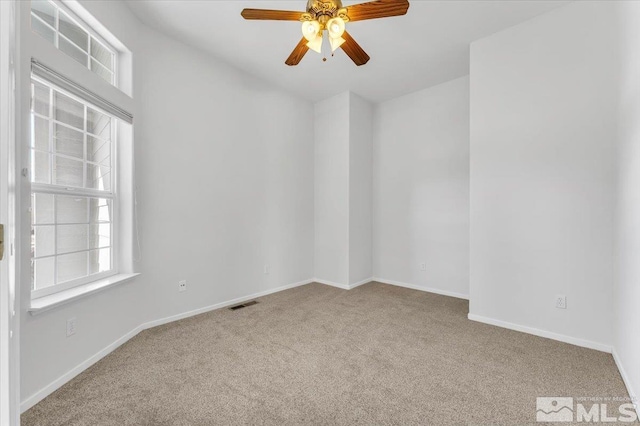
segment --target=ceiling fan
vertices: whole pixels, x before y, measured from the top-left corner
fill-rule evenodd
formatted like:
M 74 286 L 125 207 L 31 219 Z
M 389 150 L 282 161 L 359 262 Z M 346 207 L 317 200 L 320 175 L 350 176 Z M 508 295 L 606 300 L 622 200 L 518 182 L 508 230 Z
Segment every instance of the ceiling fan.
M 332 52 L 340 48 L 359 66 L 366 64 L 371 59 L 345 29 L 346 23 L 370 19 L 398 16 L 406 14 L 409 7 L 409 0 L 377 0 L 345 7 L 342 6 L 342 0 L 308 0 L 306 12 L 258 9 L 244 9 L 241 14 L 247 20 L 272 20 L 301 21 L 303 37 L 285 62 L 289 66 L 297 65 L 309 49 L 311 49 L 321 54 L 324 31 L 327 31 Z

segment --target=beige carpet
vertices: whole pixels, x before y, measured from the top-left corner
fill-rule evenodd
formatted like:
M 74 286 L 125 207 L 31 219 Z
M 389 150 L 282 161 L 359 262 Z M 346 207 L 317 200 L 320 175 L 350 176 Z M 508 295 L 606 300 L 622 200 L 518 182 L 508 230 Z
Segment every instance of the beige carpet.
M 627 397 L 627 393 L 611 355 L 467 320 L 468 301 L 376 283 L 372 283 L 347 291 L 315 283 L 261 298 L 259 304 L 236 311 L 222 309 L 145 331 L 22 415 L 23 425 L 220 425 L 243 424 L 289 425 L 458 424 L 512 424 L 535 423 L 536 396 Z

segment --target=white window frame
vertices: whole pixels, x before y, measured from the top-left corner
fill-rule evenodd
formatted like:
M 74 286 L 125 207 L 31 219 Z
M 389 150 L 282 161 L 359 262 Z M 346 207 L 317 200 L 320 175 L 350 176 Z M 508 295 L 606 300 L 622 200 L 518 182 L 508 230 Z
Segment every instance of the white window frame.
M 16 136 L 20 134 L 16 127 L 17 103 L 16 79 L 20 80 L 16 69 L 19 56 L 16 50 L 17 26 L 16 18 L 19 14 L 18 10 L 19 4 L 14 0 L 0 1 L 0 91 L 2 95 L 0 99 L 0 220 L 5 226 L 5 257 L 0 266 L 0 425 L 18 425 L 20 420 L 19 364 L 20 320 L 21 316 L 19 287 L 18 254 L 14 247 L 20 250 L 20 238 L 16 238 L 16 230 L 20 226 L 16 198 L 17 176 L 15 170 L 17 153 Z
M 43 297 L 113 276 L 119 273 L 117 261 L 119 253 L 118 238 L 118 197 L 117 184 L 118 180 L 117 159 L 118 131 L 117 124 L 118 118 L 91 102 L 67 91 L 55 84 L 32 74 L 31 80 L 51 87 L 65 95 L 83 104 L 85 108 L 85 117 L 87 106 L 109 116 L 111 120 L 111 170 L 110 174 L 111 190 L 105 191 L 83 188 L 72 188 L 53 184 L 31 183 L 31 189 L 30 196 L 35 193 L 39 193 L 68 196 L 73 195 L 85 197 L 111 199 L 111 231 L 110 242 L 111 270 L 89 275 L 59 284 L 55 284 L 41 289 L 31 289 L 31 299 Z M 50 91 L 49 110 L 50 118 L 41 116 L 34 111 L 30 111 L 31 117 L 38 117 L 49 120 L 49 143 L 52 143 L 53 136 L 52 125 L 57 122 L 53 117 L 53 90 Z M 45 257 L 58 257 L 57 248 L 57 241 L 54 235 L 54 255 Z M 87 134 L 85 121 L 85 128 L 82 132 L 85 140 L 85 151 Z M 49 146 L 50 162 L 53 156 L 52 146 Z M 57 261 L 54 271 L 56 282 L 57 280 Z M 83 182 L 86 182 L 86 167 L 84 167 L 84 175 Z M 95 249 L 80 250 L 80 252 L 88 252 Z M 51 162 L 50 166 L 51 177 L 53 172 Z M 83 163 L 86 163 L 86 154 L 83 158 Z M 69 252 L 60 255 L 72 254 L 76 252 Z M 30 144 L 30 153 L 34 151 Z
M 31 20 L 36 19 L 42 24 L 51 29 L 54 33 L 54 43 L 55 48 L 61 51 L 59 47 L 59 38 L 61 37 L 78 49 L 83 52 L 85 51 L 59 31 L 60 12 L 66 14 L 72 22 L 89 34 L 89 41 L 87 49 L 87 62 L 84 66 L 93 73 L 91 62 L 92 58 L 91 53 L 91 38 L 93 38 L 112 54 L 112 62 L 113 70 L 109 70 L 101 64 L 97 65 L 104 68 L 112 74 L 112 80 L 111 85 L 118 88 L 118 51 L 97 32 L 91 26 L 87 24 L 72 11 L 58 0 L 45 0 L 54 6 L 55 10 L 55 28 L 32 12 L 30 14 Z M 32 29 L 33 33 L 40 35 Z M 102 77 L 98 76 L 101 80 L 105 81 Z

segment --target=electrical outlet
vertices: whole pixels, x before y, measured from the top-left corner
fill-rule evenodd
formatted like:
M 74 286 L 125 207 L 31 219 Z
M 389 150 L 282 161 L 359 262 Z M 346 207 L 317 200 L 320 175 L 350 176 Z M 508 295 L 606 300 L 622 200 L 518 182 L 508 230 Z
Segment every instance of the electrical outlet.
M 178 284 L 178 288 L 179 292 L 183 292 L 187 290 L 187 281 L 185 280 L 180 280 Z
M 556 308 L 562 309 L 566 309 L 567 308 L 566 297 L 565 295 L 557 295 L 556 298 Z
M 422 262 L 421 264 L 420 262 L 420 270 L 422 271 L 426 271 L 426 262 Z
M 67 320 L 66 325 L 66 336 L 68 337 L 74 335 L 76 332 L 76 319 L 75 317 Z
M 269 266 L 270 265 L 266 264 L 264 266 L 264 274 L 269 274 Z

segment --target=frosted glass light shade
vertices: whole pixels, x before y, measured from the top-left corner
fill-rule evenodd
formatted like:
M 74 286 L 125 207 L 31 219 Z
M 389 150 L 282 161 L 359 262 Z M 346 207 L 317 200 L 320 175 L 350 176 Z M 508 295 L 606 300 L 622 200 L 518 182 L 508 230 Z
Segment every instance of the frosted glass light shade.
M 302 33 L 305 38 L 311 43 L 317 36 L 320 31 L 320 25 L 318 21 L 306 21 L 302 23 Z
M 346 41 L 344 38 L 340 37 L 336 38 L 330 38 L 330 41 L 332 53 L 336 50 Z
M 319 33 L 315 38 L 307 43 L 307 47 L 314 51 L 318 53 L 322 53 L 322 42 L 323 40 L 322 33 Z
M 344 20 L 338 17 L 330 19 L 327 23 L 326 27 L 329 33 L 329 37 L 333 39 L 334 38 L 341 38 L 345 31 L 345 24 Z

